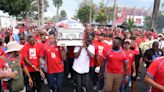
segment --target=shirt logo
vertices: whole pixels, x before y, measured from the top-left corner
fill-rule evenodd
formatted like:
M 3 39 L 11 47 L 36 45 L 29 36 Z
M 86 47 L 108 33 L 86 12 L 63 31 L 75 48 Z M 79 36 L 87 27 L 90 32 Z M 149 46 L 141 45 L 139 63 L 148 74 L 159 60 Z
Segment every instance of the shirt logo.
M 36 54 L 36 48 L 30 48 L 29 51 L 29 59 L 37 59 Z
M 113 55 L 110 55 L 110 57 L 113 57 Z
M 162 53 L 163 52 L 159 51 L 159 55 L 162 55 Z
M 56 58 L 56 55 L 53 51 L 51 54 L 51 58 Z
M 103 48 L 105 47 L 102 46 L 98 46 L 98 52 L 101 53 L 103 52 Z

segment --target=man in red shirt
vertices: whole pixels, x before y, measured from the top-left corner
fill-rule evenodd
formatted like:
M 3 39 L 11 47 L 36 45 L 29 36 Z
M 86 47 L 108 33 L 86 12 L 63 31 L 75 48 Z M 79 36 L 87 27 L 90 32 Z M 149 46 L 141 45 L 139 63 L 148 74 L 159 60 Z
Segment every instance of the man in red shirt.
M 32 35 L 31 34 L 28 38 L 29 43 L 28 41 L 24 46 L 22 53 L 23 53 L 24 60 L 26 64 L 32 78 L 32 81 L 33 79 L 35 85 L 32 87 L 33 92 L 35 92 L 36 88 L 37 90 L 37 92 L 40 92 L 41 86 L 41 76 L 44 77 L 44 74 L 40 67 L 40 61 L 39 61 L 42 56 L 43 58 L 43 51 L 42 51 L 43 49 L 41 45 L 42 44 L 40 44 L 37 42 L 36 41 Z
M 147 70 L 145 78 L 145 80 L 148 84 L 152 85 L 153 89 L 152 87 L 152 92 L 164 92 L 164 57 L 160 57 L 158 58 L 151 63 L 151 64 Z
M 99 33 L 101 34 L 98 34 L 98 38 L 96 42 L 95 40 L 94 43 L 93 43 L 95 47 L 95 52 L 96 56 L 95 54 L 96 57 L 95 62 L 96 60 L 95 65 L 96 66 L 98 66 L 99 67 L 103 59 L 103 55 L 105 50 L 106 50 L 111 46 L 107 45 L 104 41 L 103 43 L 104 38 L 104 34 L 103 33 Z M 100 84 L 99 90 L 102 90 L 104 85 L 104 76 L 102 76 L 99 80 L 99 86 Z
M 135 52 L 134 51 L 130 49 L 131 45 L 131 42 L 133 42 L 129 39 L 125 39 L 123 46 L 125 52 L 128 57 L 129 60 L 128 65 L 128 72 L 127 73 L 129 77 L 128 79 L 128 83 L 124 83 L 124 79 L 122 82 L 121 88 L 121 92 L 124 92 L 126 85 L 127 85 L 131 82 L 132 78 L 130 77 L 135 77 L 136 75 L 136 71 L 134 59 L 135 57 Z M 131 91 L 134 92 L 134 90 Z
M 41 39 L 40 43 L 42 46 L 43 49 L 48 43 L 48 39 L 46 39 L 46 35 L 42 33 L 41 35 Z M 40 65 L 42 69 L 44 72 L 45 74 L 47 71 L 47 65 L 44 58 L 40 60 Z
M 101 63 L 101 69 L 100 67 L 101 72 L 105 63 L 105 60 L 107 60 L 106 64 L 105 75 L 104 74 L 105 80 L 104 78 L 105 86 L 104 84 L 103 92 L 119 92 L 119 90 L 123 76 L 124 72 L 125 72 L 126 77 L 124 78 L 128 79 L 128 73 L 127 75 L 128 66 L 127 68 L 128 64 L 128 57 L 124 51 L 123 51 L 121 47 L 122 43 L 122 42 L 121 38 L 117 37 L 113 40 L 113 44 L 112 49 L 108 50 L 104 56 L 104 62 Z
M 55 89 L 57 89 L 57 91 L 56 92 L 62 92 L 62 85 L 64 74 L 64 67 L 63 60 L 67 59 L 66 58 L 66 52 L 64 48 L 65 47 L 58 47 L 56 43 L 55 37 L 55 33 L 52 31 L 49 32 L 49 37 L 48 44 L 45 46 L 44 51 L 44 55 L 46 59 L 47 63 L 47 76 L 48 84 L 50 88 L 50 90 L 51 88 L 53 92 L 55 92 Z
M 97 41 L 93 41 L 95 42 L 93 43 L 95 47 L 96 59 L 96 60 L 98 64 L 99 66 L 101 61 L 102 63 L 104 49 L 106 49 L 108 47 L 106 43 L 103 42 L 104 36 L 104 34 L 102 33 L 98 35 L 98 40 Z

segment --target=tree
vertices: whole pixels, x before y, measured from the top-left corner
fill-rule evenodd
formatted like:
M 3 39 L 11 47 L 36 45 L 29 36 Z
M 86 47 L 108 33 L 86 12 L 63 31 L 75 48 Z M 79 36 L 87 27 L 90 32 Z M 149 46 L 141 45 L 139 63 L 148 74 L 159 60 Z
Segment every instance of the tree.
M 86 5 L 80 8 L 79 9 L 77 13 L 77 18 L 79 18 L 82 23 L 89 23 L 90 17 L 90 6 L 88 5 Z M 94 11 L 92 11 L 92 19 L 94 15 Z
M 163 26 L 164 22 L 164 15 L 161 13 L 160 12 L 157 18 L 158 22 L 157 20 L 157 27 L 156 28 L 157 32 L 162 32 L 163 28 L 164 30 L 164 24 Z M 150 16 L 146 17 L 145 16 L 144 29 L 151 30 L 151 22 L 152 24 L 151 20 L 152 21 Z
M 96 22 L 99 22 L 101 25 L 106 24 L 107 20 L 106 22 L 107 18 L 107 14 L 105 12 L 105 8 L 103 3 L 100 3 L 97 16 L 96 17 Z
M 24 9 L 24 11 L 22 11 L 22 13 L 20 14 L 21 17 L 26 18 L 27 17 L 35 18 L 36 19 L 38 18 L 38 14 L 40 13 L 38 12 L 38 2 L 39 2 L 39 0 L 31 0 L 31 2 L 29 2 L 29 3 L 27 1 L 30 1 L 30 0 L 25 0 L 26 1 L 23 6 L 26 6 L 26 8 Z M 50 6 L 48 5 L 48 0 L 44 0 L 44 11 L 47 11 L 47 9 Z M 26 4 L 25 3 L 26 3 Z M 28 4 L 27 3 L 28 3 Z
M 2 11 L 7 12 L 10 14 L 8 15 L 12 15 L 14 16 L 26 18 L 27 17 L 31 17 L 33 18 L 37 15 L 38 11 L 38 0 L 0 0 L 0 10 L 4 10 Z M 49 1 L 45 0 L 44 1 L 45 12 L 48 6 L 48 2 Z
M 67 14 L 65 10 L 61 10 L 60 13 L 60 17 L 61 19 L 66 18 Z
M 106 7 L 106 9 L 107 21 L 113 20 L 113 17 L 114 7 Z
M 133 19 L 128 19 L 127 22 L 127 29 L 129 30 L 130 34 L 135 26 L 135 23 Z
M 57 8 L 56 12 L 56 16 L 59 17 L 59 10 L 63 3 L 63 1 L 61 0 L 53 0 L 53 3 L 56 8 Z
M 155 30 L 156 30 L 157 24 L 157 18 L 159 10 L 160 4 L 160 0 L 154 0 L 154 5 L 152 17 L 152 23 L 151 28 Z
M 144 20 L 144 29 L 149 30 L 151 30 L 150 27 L 151 29 L 151 25 L 152 21 L 150 16 L 148 16 L 144 18 L 145 22 Z
M 24 4 L 25 0 L 0 0 L 0 9 L 4 11 L 4 12 L 8 12 L 9 14 L 10 15 L 14 15 L 16 16 L 22 13 L 20 12 L 23 11 L 23 7 L 22 7 Z M 30 2 L 30 1 L 31 0 L 27 1 Z M 28 4 L 28 3 L 27 2 L 27 4 Z

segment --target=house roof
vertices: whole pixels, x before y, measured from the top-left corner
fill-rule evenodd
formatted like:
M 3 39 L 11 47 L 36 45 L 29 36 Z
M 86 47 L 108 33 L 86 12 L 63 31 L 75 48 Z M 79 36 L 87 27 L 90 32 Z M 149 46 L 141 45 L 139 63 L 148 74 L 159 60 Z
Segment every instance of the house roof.
M 130 7 L 125 7 L 121 8 L 124 9 L 126 14 L 126 15 L 130 15 L 143 16 L 151 16 L 152 14 L 152 10 L 148 9 L 140 8 L 132 7 L 134 8 Z

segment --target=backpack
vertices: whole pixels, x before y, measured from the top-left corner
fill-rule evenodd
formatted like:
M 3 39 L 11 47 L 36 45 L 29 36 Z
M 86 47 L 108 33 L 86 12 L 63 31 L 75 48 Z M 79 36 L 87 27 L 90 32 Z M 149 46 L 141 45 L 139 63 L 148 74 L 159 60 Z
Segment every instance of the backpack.
M 15 62 L 16 63 L 10 62 L 12 61 L 2 56 L 0 58 L 4 60 L 4 62 L 8 63 L 9 64 L 9 68 L 10 66 L 13 72 L 16 71 L 18 72 L 16 76 L 16 79 L 13 79 L 9 80 L 9 85 L 11 85 L 11 88 L 8 88 L 12 90 L 11 92 L 17 92 L 24 89 L 24 84 L 23 73 L 22 68 L 19 64 L 20 60 L 20 55 Z

